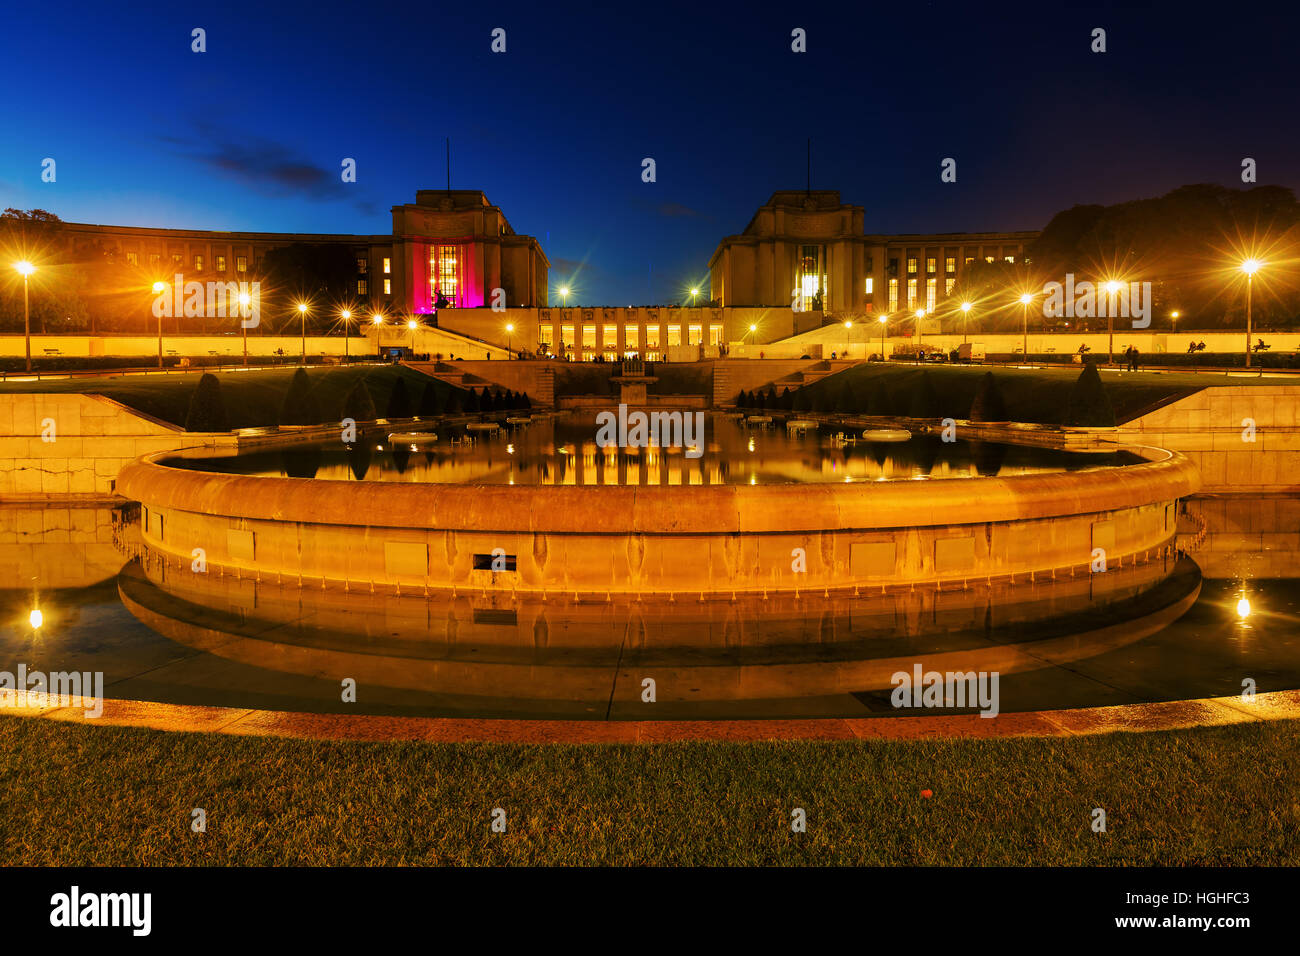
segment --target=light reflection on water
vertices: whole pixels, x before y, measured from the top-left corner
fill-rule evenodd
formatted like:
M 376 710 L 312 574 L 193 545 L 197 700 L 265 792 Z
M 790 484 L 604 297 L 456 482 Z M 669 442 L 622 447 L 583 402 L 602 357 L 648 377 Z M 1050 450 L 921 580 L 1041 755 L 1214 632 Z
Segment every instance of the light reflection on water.
M 699 457 L 691 457 L 683 447 L 598 448 L 594 417 L 564 414 L 470 437 L 462 427 L 437 426 L 438 441 L 428 444 L 391 443 L 385 431 L 365 436 L 352 446 L 314 446 L 225 457 L 167 460 L 168 465 L 233 474 L 324 479 L 444 483 L 594 486 L 687 486 L 738 484 L 813 483 L 962 478 L 1032 474 L 1134 463 L 1140 459 L 1126 452 L 1087 455 L 1025 446 L 973 441 L 942 442 L 938 437 L 917 435 L 903 443 L 861 440 L 861 431 L 834 425 L 789 435 L 781 425 L 749 426 L 731 416 L 706 416 L 706 437 Z M 854 440 L 847 444 L 837 439 L 836 432 Z

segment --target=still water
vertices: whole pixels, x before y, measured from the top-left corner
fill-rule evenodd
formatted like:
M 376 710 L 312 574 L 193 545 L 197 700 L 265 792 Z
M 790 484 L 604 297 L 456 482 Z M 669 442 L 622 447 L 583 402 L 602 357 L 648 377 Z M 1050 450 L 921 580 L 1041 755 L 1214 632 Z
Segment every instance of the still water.
M 317 712 L 618 719 L 891 715 L 889 675 L 918 661 L 928 668 L 999 670 L 1002 712 L 1239 694 L 1247 679 L 1261 692 L 1300 687 L 1300 576 L 1295 529 L 1300 526 L 1300 501 L 1285 496 L 1192 498 L 1179 530 L 1207 530 L 1193 556 L 1163 567 L 1157 564 L 1084 579 L 940 592 L 921 589 L 847 596 L 783 596 L 764 601 L 527 602 L 482 593 L 377 595 L 177 572 L 140 553 L 129 509 L 0 507 L 0 670 L 102 671 L 108 697 Z M 358 704 L 340 703 L 340 681 L 349 676 L 359 682 Z M 646 676 L 658 682 L 658 701 L 650 711 L 639 697 Z
M 802 483 L 964 478 L 1070 471 L 1136 462 L 1140 459 L 1125 452 L 1089 455 L 990 442 L 943 442 L 936 436 L 918 436 L 900 443 L 864 440 L 860 429 L 829 426 L 792 434 L 781 424 L 750 425 L 733 416 L 706 415 L 702 447 L 598 448 L 595 416 L 566 413 L 488 432 L 472 433 L 439 425 L 435 442 L 389 442 L 388 432 L 372 433 L 349 445 L 339 443 L 212 458 L 167 460 L 175 467 L 242 475 L 401 482 L 542 485 L 678 485 Z

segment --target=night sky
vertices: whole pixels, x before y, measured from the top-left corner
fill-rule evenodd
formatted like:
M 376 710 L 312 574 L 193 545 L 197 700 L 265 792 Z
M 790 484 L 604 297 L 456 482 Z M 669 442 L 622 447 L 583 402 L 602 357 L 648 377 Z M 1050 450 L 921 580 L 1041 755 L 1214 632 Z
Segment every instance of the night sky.
M 452 187 L 483 189 L 518 232 L 538 236 L 552 264 L 551 289 L 568 280 L 576 303 L 620 305 L 681 301 L 692 282 L 707 288 L 707 261 L 722 236 L 740 232 L 771 191 L 805 186 L 805 139 L 813 139 L 812 184 L 865 207 L 868 233 L 1037 229 L 1061 208 L 1153 196 L 1193 181 L 1239 186 L 1242 157 L 1257 159 L 1260 184 L 1300 184 L 1295 45 L 1300 14 L 1250 3 L 1197 11 L 1196 5 L 1086 4 L 890 3 L 745 5 L 622 3 L 605 10 L 533 4 L 323 2 L 307 4 L 9 4 L 0 33 L 3 121 L 0 127 L 0 206 L 42 207 L 70 221 L 208 229 L 388 234 L 391 205 L 414 201 L 415 189 L 445 186 L 444 135 L 452 138 Z M 958 183 L 939 182 L 942 158 L 958 160 Z M 1106 28 L 1108 53 L 1090 53 L 1092 28 Z M 357 159 L 358 183 L 340 182 L 342 158 Z M 488 50 L 494 27 L 508 31 L 505 55 Z M 190 52 L 193 27 L 207 29 L 207 53 Z M 789 50 L 794 27 L 807 30 L 808 53 Z M 57 159 L 57 183 L 39 180 L 44 157 Z M 657 162 L 657 183 L 641 182 L 642 158 Z

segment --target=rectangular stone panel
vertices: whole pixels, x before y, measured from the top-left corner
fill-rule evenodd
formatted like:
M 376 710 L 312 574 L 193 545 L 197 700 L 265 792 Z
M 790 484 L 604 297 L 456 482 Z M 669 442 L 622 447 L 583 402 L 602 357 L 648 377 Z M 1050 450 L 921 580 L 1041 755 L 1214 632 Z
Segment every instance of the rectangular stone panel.
M 894 574 L 896 563 L 896 544 L 892 541 L 869 541 L 850 544 L 850 569 L 853 577 L 879 577 L 890 576 Z
M 973 569 L 975 562 L 975 540 L 972 536 L 960 538 L 942 538 L 935 541 L 935 566 L 938 573 L 949 573 Z
M 246 530 L 227 529 L 227 550 L 231 559 L 235 560 L 252 562 L 255 557 L 255 545 L 254 532 Z
M 428 549 L 426 543 L 392 542 L 385 542 L 385 565 L 387 574 L 392 575 L 428 577 Z

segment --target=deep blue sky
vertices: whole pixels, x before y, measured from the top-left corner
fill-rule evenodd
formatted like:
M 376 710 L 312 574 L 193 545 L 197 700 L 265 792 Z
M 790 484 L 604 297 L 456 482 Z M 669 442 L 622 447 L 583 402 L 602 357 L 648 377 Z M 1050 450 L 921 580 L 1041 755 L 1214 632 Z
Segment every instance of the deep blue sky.
M 483 189 L 519 232 L 538 236 L 552 264 L 552 288 L 568 278 L 582 303 L 619 305 L 678 300 L 692 281 L 707 284 L 707 261 L 721 236 L 740 232 L 772 190 L 804 187 L 806 137 L 813 137 L 812 184 L 865 207 L 869 233 L 1038 228 L 1059 208 L 1152 196 L 1192 181 L 1238 185 L 1241 158 L 1257 159 L 1260 183 L 1300 184 L 1300 130 L 1294 50 L 1300 14 L 1247 2 L 1230 6 L 1012 3 L 693 4 L 619 3 L 608 6 L 322 2 L 299 4 L 10 4 L 0 34 L 0 206 L 43 207 L 71 221 L 238 230 L 389 233 L 391 205 L 413 201 L 415 189 L 445 184 L 443 136 L 452 138 L 452 186 Z M 340 183 L 341 158 L 357 158 L 359 183 Z M 940 183 L 939 162 L 957 158 L 958 183 Z M 190 53 L 190 29 L 207 29 L 207 53 Z M 490 53 L 490 31 L 506 28 L 508 53 Z M 1108 53 L 1090 53 L 1090 32 L 1105 27 Z M 792 28 L 807 30 L 809 52 L 790 52 Z M 40 162 L 56 158 L 58 182 L 40 182 Z M 641 182 L 641 159 L 656 159 L 658 182 Z

